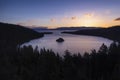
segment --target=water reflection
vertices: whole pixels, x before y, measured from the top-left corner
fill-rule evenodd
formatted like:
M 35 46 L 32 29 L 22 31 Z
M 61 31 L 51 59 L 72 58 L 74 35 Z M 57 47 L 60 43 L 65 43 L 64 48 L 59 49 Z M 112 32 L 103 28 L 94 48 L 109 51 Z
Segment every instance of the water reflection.
M 78 53 L 79 51 L 82 55 L 84 52 L 89 52 L 93 49 L 94 49 L 98 50 L 99 48 L 103 43 L 107 45 L 107 46 L 111 45 L 109 44 L 113 42 L 111 40 L 99 37 L 90 36 L 78 35 L 67 34 L 63 34 L 59 33 L 62 31 L 56 30 L 52 30 L 53 34 L 48 34 L 43 37 L 43 38 L 32 40 L 29 42 L 23 44 L 22 46 L 24 45 L 29 46 L 27 45 L 32 45 L 34 49 L 37 45 L 39 49 L 44 48 L 48 49 L 52 49 L 53 51 L 57 52 L 61 55 L 63 54 L 65 50 L 68 50 L 73 53 Z M 60 37 L 64 38 L 65 41 L 62 43 L 55 42 L 57 41 L 55 40 L 59 38 Z

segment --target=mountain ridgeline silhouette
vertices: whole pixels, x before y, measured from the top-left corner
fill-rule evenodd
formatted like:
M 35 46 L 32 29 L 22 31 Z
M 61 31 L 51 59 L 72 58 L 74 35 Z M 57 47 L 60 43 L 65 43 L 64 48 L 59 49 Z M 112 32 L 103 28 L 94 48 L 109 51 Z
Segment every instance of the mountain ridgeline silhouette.
M 33 39 L 41 37 L 45 36 L 44 35 L 33 30 L 19 25 L 10 24 L 6 23 L 1 23 L 0 21 L 0 41 L 6 44 L 6 45 L 11 44 L 19 44 L 30 40 Z
M 107 38 L 112 40 L 119 41 L 120 41 L 120 35 L 119 37 L 120 31 L 120 26 L 112 26 L 114 27 L 104 28 L 96 29 L 92 29 L 86 30 L 88 29 L 84 30 L 80 30 L 72 32 L 61 32 L 64 33 L 74 34 L 81 35 L 85 35 L 98 36 Z

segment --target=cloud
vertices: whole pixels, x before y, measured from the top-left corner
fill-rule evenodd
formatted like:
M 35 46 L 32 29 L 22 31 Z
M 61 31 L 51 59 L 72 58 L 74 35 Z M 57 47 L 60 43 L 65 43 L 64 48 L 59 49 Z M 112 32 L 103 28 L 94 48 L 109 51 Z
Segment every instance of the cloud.
M 66 22 L 75 20 L 79 19 L 75 16 L 71 16 L 67 17 L 55 18 L 57 19 L 53 18 L 52 19 L 51 17 L 50 22 L 55 23 L 59 22 L 57 21 L 62 22 Z
M 52 22 L 56 22 L 56 19 L 53 18 L 49 20 Z
M 72 16 L 68 17 L 65 17 L 61 20 L 63 21 L 74 20 L 78 19 L 77 18 L 76 16 Z
M 76 16 L 72 16 L 71 19 L 72 20 L 76 20 L 78 18 Z
M 115 21 L 120 21 L 120 17 L 118 18 L 116 18 Z
M 83 16 L 86 17 L 93 17 L 94 16 L 94 12 L 92 13 L 87 13 Z

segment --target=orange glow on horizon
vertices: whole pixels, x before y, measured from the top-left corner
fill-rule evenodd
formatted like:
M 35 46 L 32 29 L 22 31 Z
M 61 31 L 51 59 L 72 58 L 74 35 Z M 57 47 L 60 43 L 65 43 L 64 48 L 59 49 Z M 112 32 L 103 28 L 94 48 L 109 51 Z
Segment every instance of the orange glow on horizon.
M 75 17 L 68 18 L 61 20 L 61 23 L 59 20 L 58 24 L 56 21 L 56 23 L 52 23 L 48 28 L 64 27 L 78 27 L 82 26 L 89 27 L 104 27 L 104 28 L 113 26 L 118 25 L 120 25 L 119 20 L 118 22 L 114 21 L 114 18 L 113 20 L 108 18 L 108 19 L 102 16 L 103 15 L 99 16 L 97 15 L 93 12 L 94 13 L 89 13 L 82 15 L 84 16 L 79 17 L 75 16 Z
M 80 16 L 79 15 L 77 16 L 60 17 L 59 19 L 59 17 L 55 18 L 48 19 L 44 20 L 40 20 L 34 19 L 36 20 L 30 20 L 24 23 L 23 23 L 19 25 L 28 26 L 34 27 L 38 26 L 37 27 L 41 26 L 50 28 L 51 30 L 51 28 L 66 27 L 79 27 L 83 26 L 88 27 L 103 27 L 105 28 L 117 25 L 120 25 L 120 21 L 115 21 L 113 16 L 113 18 L 102 17 L 104 16 L 96 14 L 94 13 L 95 12 L 91 13 L 84 14 Z M 31 25 L 35 25 L 36 26 L 31 26 Z
M 80 20 L 81 21 L 80 24 L 82 26 L 91 27 L 92 26 L 96 26 L 100 25 L 100 18 L 99 18 L 95 16 L 94 17 L 94 13 L 88 13 L 84 15 Z

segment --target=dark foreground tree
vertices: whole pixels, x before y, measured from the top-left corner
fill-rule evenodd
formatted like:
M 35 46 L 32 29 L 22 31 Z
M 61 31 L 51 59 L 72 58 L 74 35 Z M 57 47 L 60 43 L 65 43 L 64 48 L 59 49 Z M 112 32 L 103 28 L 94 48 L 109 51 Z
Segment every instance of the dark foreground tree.
M 103 44 L 98 51 L 94 50 L 90 53 L 85 53 L 82 57 L 80 54 L 76 54 L 72 55 L 69 51 L 66 51 L 64 56 L 59 56 L 59 54 L 55 53 L 51 50 L 42 49 L 39 51 L 37 47 L 34 49 L 30 46 L 26 47 L 25 45 L 23 48 L 17 47 L 17 48 L 12 46 L 4 48 L 0 48 L 0 80 L 120 80 L 120 44 L 116 43 L 112 43 L 110 47 L 107 47 L 107 46 Z

